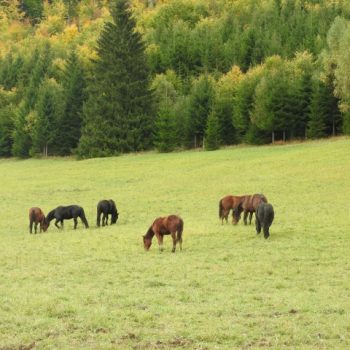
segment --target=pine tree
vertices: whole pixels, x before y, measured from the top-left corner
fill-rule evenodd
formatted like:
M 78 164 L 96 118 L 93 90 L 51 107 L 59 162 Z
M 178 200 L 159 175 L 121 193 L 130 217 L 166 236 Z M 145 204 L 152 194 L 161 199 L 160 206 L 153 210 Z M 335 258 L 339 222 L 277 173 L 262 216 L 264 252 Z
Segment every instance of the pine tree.
M 160 110 L 158 113 L 158 117 L 156 121 L 156 132 L 155 145 L 157 149 L 161 152 L 170 152 L 174 150 L 176 143 L 176 129 L 175 127 L 174 116 L 170 107 L 165 105 Z
M 187 132 L 188 142 L 190 147 L 195 147 L 202 146 L 206 128 L 208 116 L 210 115 L 212 108 L 214 96 L 214 91 L 212 81 L 206 76 L 201 76 L 195 83 L 192 89 L 190 97 L 189 116 L 187 123 Z
M 149 148 L 152 144 L 153 121 L 151 117 L 152 99 L 152 93 L 149 88 L 149 70 L 147 66 L 144 46 L 139 33 L 135 31 L 135 22 L 128 7 L 126 0 L 116 0 L 111 3 L 112 22 L 106 23 L 99 39 L 97 51 L 98 57 L 94 65 L 94 77 L 88 87 L 88 98 L 83 108 L 83 125 L 82 132 L 77 153 L 79 157 L 88 157 L 107 156 L 120 153 L 140 150 Z
M 34 65 L 29 78 L 28 85 L 25 89 L 23 98 L 17 109 L 14 122 L 13 141 L 12 151 L 13 155 L 21 158 L 28 157 L 31 146 L 31 126 L 30 116 L 33 111 L 38 98 L 38 93 L 40 85 L 46 74 L 50 66 L 51 61 L 50 46 L 46 44 L 42 52 L 35 50 L 31 61 Z
M 316 82 L 314 85 L 311 102 L 310 109 L 309 120 L 307 124 L 307 137 L 312 139 L 323 137 L 327 134 L 325 132 L 326 126 L 325 122 L 326 120 L 326 112 L 324 106 L 322 90 L 324 87 L 322 82 Z
M 40 88 L 38 101 L 35 107 L 36 116 L 32 130 L 32 146 L 30 151 L 31 155 L 42 153 L 43 156 L 47 156 L 54 153 L 51 148 L 55 148 L 55 143 L 58 130 L 58 122 L 61 118 L 62 104 L 62 97 L 56 82 L 48 80 L 42 84 Z
M 218 117 L 215 113 L 211 113 L 208 118 L 206 132 L 205 144 L 205 148 L 208 150 L 214 150 L 218 149 L 221 143 L 220 134 L 220 126 Z
M 68 155 L 77 147 L 81 134 L 81 123 L 83 103 L 85 98 L 85 82 L 83 70 L 76 54 L 73 51 L 68 58 L 66 66 L 63 73 L 63 86 L 65 94 L 65 103 L 64 112 L 60 121 L 61 128 L 59 129 L 58 140 L 58 148 L 57 150 L 60 155 Z

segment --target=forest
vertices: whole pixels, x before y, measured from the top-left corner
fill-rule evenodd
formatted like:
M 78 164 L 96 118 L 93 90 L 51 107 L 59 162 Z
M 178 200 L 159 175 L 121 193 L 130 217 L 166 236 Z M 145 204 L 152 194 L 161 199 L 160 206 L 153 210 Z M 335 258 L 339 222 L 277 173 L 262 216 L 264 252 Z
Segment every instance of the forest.
M 133 0 L 129 2 L 124 0 L 0 0 L 0 157 L 75 156 L 79 158 L 101 157 L 150 149 L 166 152 L 180 149 L 203 148 L 214 151 L 222 146 L 241 143 L 262 144 L 278 141 L 312 139 L 350 133 L 350 3 L 346 0 Z

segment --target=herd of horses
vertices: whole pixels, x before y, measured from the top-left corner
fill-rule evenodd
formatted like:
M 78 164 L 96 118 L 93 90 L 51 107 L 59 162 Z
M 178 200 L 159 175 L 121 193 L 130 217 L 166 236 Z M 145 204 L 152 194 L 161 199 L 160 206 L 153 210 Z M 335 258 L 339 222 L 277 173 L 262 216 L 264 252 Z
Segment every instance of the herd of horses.
M 249 224 L 251 224 L 253 214 L 255 213 L 256 230 L 258 235 L 262 228 L 266 240 L 269 236 L 269 230 L 274 218 L 274 210 L 272 205 L 268 201 L 265 195 L 261 194 L 255 194 L 251 195 L 246 195 L 238 196 L 228 195 L 222 198 L 219 202 L 219 217 L 223 223 L 224 219 L 228 223 L 228 217 L 231 210 L 232 210 L 232 224 L 236 225 L 239 221 L 243 211 L 243 220 L 245 225 L 247 225 L 247 220 L 249 215 Z
M 219 203 L 219 217 L 223 223 L 225 219 L 227 224 L 230 212 L 232 209 L 232 223 L 237 225 L 243 212 L 243 216 L 244 224 L 247 225 L 247 219 L 249 215 L 249 223 L 251 224 L 253 214 L 255 213 L 256 219 L 256 230 L 258 235 L 262 229 L 266 240 L 269 236 L 269 230 L 274 218 L 274 211 L 272 205 L 268 203 L 267 198 L 262 194 L 238 196 L 228 195 L 222 198 Z M 73 219 L 75 230 L 77 227 L 79 217 L 86 229 L 89 225 L 84 210 L 81 206 L 74 205 L 68 206 L 60 206 L 50 211 L 46 217 L 39 207 L 30 208 L 29 213 L 29 233 L 33 234 L 33 226 L 36 235 L 38 224 L 40 232 L 46 232 L 52 220 L 55 220 L 55 226 L 59 229 L 64 229 L 64 220 Z M 149 250 L 151 246 L 153 237 L 156 236 L 160 250 L 163 251 L 163 241 L 164 235 L 171 235 L 173 243 L 172 252 L 175 252 L 177 243 L 179 243 L 180 250 L 182 250 L 182 235 L 184 226 L 184 222 L 182 218 L 176 215 L 170 215 L 156 218 L 143 237 L 144 250 Z M 115 203 L 112 199 L 99 201 L 97 205 L 97 226 L 100 227 L 102 218 L 102 226 L 108 225 L 109 215 L 111 215 L 110 224 L 115 224 L 120 216 Z

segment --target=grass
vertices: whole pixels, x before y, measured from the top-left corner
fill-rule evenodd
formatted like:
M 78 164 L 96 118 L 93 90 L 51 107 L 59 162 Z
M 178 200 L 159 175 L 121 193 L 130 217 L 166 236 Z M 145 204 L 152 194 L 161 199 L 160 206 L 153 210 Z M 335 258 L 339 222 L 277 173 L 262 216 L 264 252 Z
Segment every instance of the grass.
M 0 349 L 222 349 L 289 348 L 312 349 L 348 349 L 350 345 L 350 259 L 349 217 L 350 213 L 350 138 L 338 138 L 308 143 L 258 147 L 235 147 L 213 152 L 187 152 L 168 154 L 151 153 L 82 161 L 61 158 L 44 160 L 0 160 Z M 226 194 L 239 194 L 263 192 L 275 207 L 275 221 L 271 228 L 269 241 L 255 234 L 254 225 L 221 225 L 218 218 L 218 200 Z M 60 232 L 52 225 L 46 234 L 29 235 L 27 211 L 31 206 L 39 206 L 46 212 L 61 204 L 79 204 L 84 206 L 91 228 L 85 231 L 80 222 L 75 232 L 72 221 L 66 221 L 64 231 Z M 165 251 L 160 253 L 155 239 L 149 253 L 143 252 L 142 237 L 155 217 L 172 213 L 181 215 L 185 221 L 183 251 L 171 254 L 171 237 L 165 237 Z M 117 225 L 96 229 L 96 203 L 103 198 L 116 200 L 120 215 Z

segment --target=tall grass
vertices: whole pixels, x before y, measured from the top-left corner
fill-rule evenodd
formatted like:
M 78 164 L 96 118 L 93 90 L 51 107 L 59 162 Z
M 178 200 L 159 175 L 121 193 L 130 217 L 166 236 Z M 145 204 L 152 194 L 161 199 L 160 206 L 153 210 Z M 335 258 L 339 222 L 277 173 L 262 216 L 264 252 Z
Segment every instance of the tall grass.
M 82 161 L 61 158 L 45 160 L 0 160 L 0 349 L 212 349 L 257 348 L 348 349 L 350 345 L 350 259 L 350 141 L 347 137 L 329 140 L 281 146 L 238 147 L 212 152 L 187 152 L 168 154 L 151 153 Z M 249 194 L 263 192 L 275 208 L 275 218 L 268 241 L 255 234 L 254 225 L 221 225 L 218 216 L 218 201 L 226 194 Z M 72 221 L 66 221 L 64 231 L 57 230 L 52 223 L 47 233 L 34 235 L 28 233 L 28 209 L 33 206 L 41 207 L 46 212 L 60 205 L 78 204 L 84 207 L 91 228 L 85 231 L 82 224 L 74 231 Z M 171 237 L 165 237 L 165 251 L 160 253 L 155 239 L 149 252 L 144 252 L 141 237 L 156 217 L 172 213 L 181 215 L 185 221 L 183 251 L 171 254 Z M 116 200 L 120 216 L 117 225 L 96 229 L 96 204 L 103 198 Z

